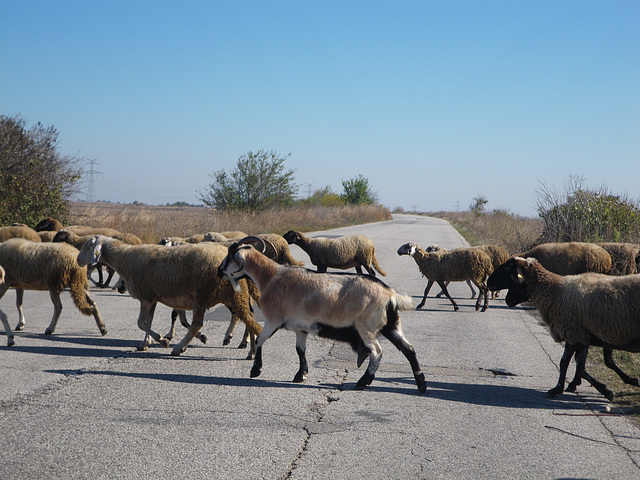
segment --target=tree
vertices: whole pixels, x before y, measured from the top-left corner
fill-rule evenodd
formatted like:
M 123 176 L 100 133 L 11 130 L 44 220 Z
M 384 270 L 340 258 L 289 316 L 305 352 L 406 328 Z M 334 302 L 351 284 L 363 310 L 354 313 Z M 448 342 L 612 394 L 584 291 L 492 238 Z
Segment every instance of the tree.
M 34 225 L 47 216 L 55 217 L 64 222 L 69 212 L 68 202 L 72 194 L 77 193 L 76 184 L 82 177 L 82 168 L 78 166 L 79 159 L 69 156 L 63 156 L 57 151 L 58 131 L 54 126 L 45 127 L 39 121 L 29 131 L 25 127 L 25 122 L 22 118 L 2 115 L 0 119 L 0 199 L 0 225 L 7 225 L 15 222 Z
M 375 202 L 375 194 L 370 190 L 368 180 L 361 174 L 356 177 L 342 182 L 344 192 L 341 196 L 345 202 L 345 203 L 358 205 L 363 204 L 371 204 Z
M 210 176 L 214 181 L 205 193 L 200 192 L 200 199 L 205 205 L 222 210 L 242 210 L 255 211 L 286 206 L 292 204 L 298 188 L 294 183 L 293 170 L 285 171 L 284 163 L 291 155 L 281 156 L 277 152 L 261 150 L 255 153 L 251 152 L 239 157 L 235 169 L 229 174 L 223 169 L 215 172 Z
M 470 211 L 478 215 L 484 213 L 485 206 L 488 202 L 487 198 L 481 194 L 472 199 L 472 202 L 469 207 Z

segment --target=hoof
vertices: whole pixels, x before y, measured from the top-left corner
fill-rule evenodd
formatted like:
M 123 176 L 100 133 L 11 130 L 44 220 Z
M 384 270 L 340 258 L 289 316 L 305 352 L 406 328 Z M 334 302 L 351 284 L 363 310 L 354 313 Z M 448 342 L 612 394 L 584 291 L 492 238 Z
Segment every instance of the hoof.
M 307 374 L 303 374 L 299 372 L 295 375 L 295 376 L 293 380 L 294 383 L 302 383 L 306 380 L 307 376 Z
M 420 303 L 416 308 L 416 310 L 420 310 L 424 305 L 424 303 Z
M 252 352 L 250 352 L 245 359 L 248 360 L 253 360 L 255 358 L 255 354 Z
M 148 347 L 146 344 L 140 344 L 142 345 L 138 345 L 136 348 L 137 351 L 146 351 Z
M 256 367 L 252 368 L 250 374 L 250 378 L 254 378 L 260 376 L 261 372 L 261 369 L 259 368 L 254 368 Z
M 607 389 L 606 390 L 603 394 L 610 402 L 613 401 L 614 396 L 613 392 Z
M 48 328 L 45 331 L 45 335 L 51 335 L 53 332 L 54 331 Z
M 226 336 L 223 340 L 223 346 L 229 345 L 231 340 L 231 337 L 226 338 Z
M 554 388 L 548 391 L 545 396 L 548 398 L 553 398 L 557 395 L 562 393 L 563 391 L 562 387 L 554 387 Z
M 454 305 L 454 311 L 458 311 L 459 309 L 460 308 L 456 305 L 455 307 Z
M 424 374 L 422 373 L 421 373 L 417 375 L 416 374 L 415 378 L 418 389 L 420 393 L 425 393 L 427 389 L 427 386 Z
M 205 344 L 207 343 L 208 339 L 208 337 L 206 335 L 202 334 L 199 338 L 202 343 Z
M 178 356 L 183 353 L 186 349 L 187 348 L 176 347 L 172 350 L 171 355 L 174 356 Z
M 107 330 L 106 328 L 102 328 L 101 330 L 100 328 L 100 332 L 102 336 L 105 336 L 107 334 Z
M 15 345 L 15 341 L 11 338 L 12 339 L 8 339 L 7 346 L 8 347 L 10 347 Z
M 243 342 L 240 343 L 237 348 L 239 349 L 243 349 L 247 348 L 248 344 L 248 343 L 243 341 Z
M 22 331 L 24 328 L 24 324 L 18 324 L 15 328 L 14 330 L 17 331 Z
M 158 342 L 162 347 L 167 348 L 170 346 L 170 340 L 166 338 L 161 337 L 158 341 Z

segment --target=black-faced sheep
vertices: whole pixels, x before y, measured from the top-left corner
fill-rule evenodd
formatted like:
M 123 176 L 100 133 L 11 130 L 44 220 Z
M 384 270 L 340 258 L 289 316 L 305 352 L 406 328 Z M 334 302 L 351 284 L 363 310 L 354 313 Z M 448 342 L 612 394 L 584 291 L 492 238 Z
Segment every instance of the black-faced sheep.
M 303 382 L 308 374 L 308 365 L 305 352 L 308 333 L 349 343 L 358 355 L 358 367 L 369 356 L 368 369 L 356 384 L 356 389 L 363 389 L 372 382 L 382 355 L 382 350 L 376 338 L 381 334 L 399 349 L 410 362 L 416 383 L 420 392 L 426 391 L 427 386 L 413 347 L 404 337 L 398 311 L 412 308 L 411 298 L 400 295 L 381 281 L 371 276 L 348 274 L 321 274 L 304 268 L 280 265 L 256 250 L 253 246 L 238 243 L 229 247 L 229 252 L 219 268 L 219 275 L 227 277 L 235 287 L 239 288 L 238 280 L 247 275 L 261 291 L 261 309 L 266 319 L 264 327 L 256 342 L 256 353 L 250 377 L 260 376 L 262 365 L 262 348 L 266 340 L 282 327 L 296 332 L 296 348 L 299 358 L 299 368 L 293 382 Z M 261 252 L 266 250 L 264 241 L 254 238 L 258 243 L 262 242 Z
M 376 271 L 383 276 L 387 274 L 381 269 L 376 259 L 374 243 L 367 237 L 360 235 L 347 236 L 335 239 L 325 238 L 311 238 L 297 231 L 289 230 L 283 237 L 290 244 L 296 244 L 308 254 L 312 263 L 317 266 L 317 271 L 323 273 L 329 268 L 344 269 L 355 268 L 358 273 L 362 274 L 362 266 L 370 275 L 375 276 Z
M 484 296 L 484 304 L 481 311 L 485 312 L 488 307 L 488 292 L 485 281 L 493 270 L 491 259 L 485 252 L 476 248 L 461 248 L 448 251 L 427 252 L 412 241 L 401 246 L 397 251 L 398 255 L 409 255 L 413 257 L 422 275 L 426 277 L 428 282 L 423 295 L 423 299 L 417 307 L 418 310 L 424 306 L 427 296 L 434 282 L 438 284 L 452 304 L 455 311 L 459 310 L 458 305 L 448 292 L 446 282 L 471 280 L 480 291 L 475 307 L 478 311 Z
M 574 391 L 583 378 L 591 383 L 598 391 L 611 400 L 614 396 L 606 386 L 592 378 L 584 369 L 589 345 L 603 346 L 605 361 L 611 356 L 611 350 L 623 350 L 640 353 L 640 275 L 617 276 L 589 273 L 578 275 L 561 276 L 545 269 L 537 259 L 514 257 L 495 270 L 488 280 L 489 289 L 509 289 L 506 298 L 507 306 L 513 307 L 524 301 L 530 300 L 539 312 L 553 339 L 558 342 L 565 342 L 565 349 L 560 364 L 560 375 L 557 385 L 547 392 L 547 396 L 552 397 L 563 392 L 567 368 L 573 355 L 576 355 L 576 375 L 566 390 Z M 622 372 L 621 379 L 638 386 L 638 382 Z M 608 367 L 618 370 L 607 362 Z
M 603 248 L 593 243 L 577 242 L 568 242 L 564 243 L 544 243 L 532 248 L 528 251 L 515 255 L 524 258 L 536 258 L 544 268 L 560 275 L 574 275 L 589 272 L 608 274 L 612 268 L 612 262 L 610 254 Z
M 257 335 L 261 331 L 261 327 L 254 319 L 250 309 L 250 302 L 246 284 L 244 280 L 239 291 L 234 290 L 230 283 L 217 277 L 217 269 L 227 253 L 227 247 L 213 243 L 206 243 L 181 245 L 170 248 L 158 245 L 127 245 L 114 239 L 98 235 L 85 242 L 76 259 L 80 265 L 94 264 L 100 261 L 112 267 L 124 281 L 131 296 L 140 302 L 140 310 L 138 320 L 138 327 L 145 332 L 145 339 L 138 348 L 142 351 L 148 347 L 150 337 L 165 347 L 169 347 L 169 340 L 155 332 L 151 328 L 155 308 L 158 302 L 178 310 L 193 310 L 193 318 L 191 327 L 180 343 L 172 350 L 172 355 L 178 355 L 185 351 L 187 346 L 202 326 L 206 310 L 221 302 L 248 326 L 251 332 Z
M 44 334 L 53 334 L 63 307 L 60 299 L 60 292 L 66 288 L 70 289 L 71 296 L 78 310 L 85 315 L 93 315 L 100 331 L 104 336 L 107 332 L 96 305 L 89 295 L 89 286 L 87 278 L 86 269 L 77 265 L 76 258 L 78 251 L 71 246 L 63 243 L 38 243 L 16 238 L 0 243 L 0 264 L 5 268 L 5 282 L 0 287 L 0 299 L 11 286 L 16 289 L 17 298 L 16 303 L 19 315 L 19 322 L 15 330 L 22 330 L 26 324 L 22 309 L 23 295 L 23 290 L 34 290 L 49 291 L 54 308 L 52 320 Z
M 14 238 L 23 238 L 29 240 L 33 242 L 41 242 L 41 238 L 36 231 L 25 225 L 14 225 L 12 226 L 0 227 L 0 242 L 3 242 L 9 239 Z

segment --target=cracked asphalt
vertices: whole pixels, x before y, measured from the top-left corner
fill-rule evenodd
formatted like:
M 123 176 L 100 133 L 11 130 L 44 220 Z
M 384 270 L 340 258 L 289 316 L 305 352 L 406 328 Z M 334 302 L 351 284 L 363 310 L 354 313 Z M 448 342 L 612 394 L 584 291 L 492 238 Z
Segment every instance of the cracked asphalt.
M 251 380 L 245 350 L 236 349 L 243 331 L 240 324 L 230 346 L 221 346 L 230 315 L 223 306 L 208 311 L 203 329 L 210 341 L 205 345 L 195 340 L 179 358 L 155 344 L 146 352 L 134 351 L 144 334 L 136 328 L 138 301 L 108 290 L 92 289 L 109 333 L 101 337 L 92 318 L 82 316 L 63 292 L 64 309 L 54 336 L 43 335 L 53 310 L 47 292 L 25 292 L 26 330 L 16 333 L 16 347 L 0 347 L 0 479 L 121 479 L 135 478 L 270 479 L 597 478 L 631 479 L 640 476 L 640 432 L 614 410 L 606 412 L 607 402 L 587 383 L 550 401 L 543 394 L 556 383 L 562 349 L 524 308 L 508 309 L 502 300 L 492 301 L 486 313 L 476 313 L 466 284 L 452 284 L 449 289 L 461 306 L 456 313 L 447 299 L 435 299 L 433 290 L 422 311 L 401 312 L 406 337 L 414 346 L 427 380 L 427 393 L 418 393 L 408 362 L 391 344 L 382 338 L 383 356 L 376 378 L 366 391 L 353 390 L 367 363 L 358 370 L 355 355 L 345 344 L 309 337 L 307 352 L 310 370 L 304 385 L 290 382 L 297 369 L 294 333 L 279 330 L 264 346 L 262 376 Z M 322 232 L 329 236 L 363 233 L 374 240 L 380 265 L 389 275 L 382 280 L 418 303 L 426 284 L 412 258 L 395 254 L 398 247 L 408 241 L 454 247 L 466 244 L 459 234 L 441 219 L 396 214 L 393 221 Z M 17 322 L 14 292 L 10 290 L 0 302 L 13 327 Z M 153 328 L 164 332 L 169 329 L 169 309 L 158 305 Z M 307 255 L 294 245 L 291 252 L 310 266 Z M 176 343 L 186 330 L 178 327 Z M 6 346 L 6 337 L 1 333 L 0 344 Z

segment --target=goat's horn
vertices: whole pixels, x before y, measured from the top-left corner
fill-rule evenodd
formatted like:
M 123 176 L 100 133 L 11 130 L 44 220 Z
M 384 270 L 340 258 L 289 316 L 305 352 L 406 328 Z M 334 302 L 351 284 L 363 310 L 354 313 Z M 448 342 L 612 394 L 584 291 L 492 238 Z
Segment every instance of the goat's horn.
M 254 246 L 259 252 L 272 259 L 276 259 L 276 250 L 273 244 L 269 241 L 258 236 L 247 236 L 237 242 L 238 247 L 239 245 L 248 244 Z M 258 243 L 259 247 L 255 245 Z

